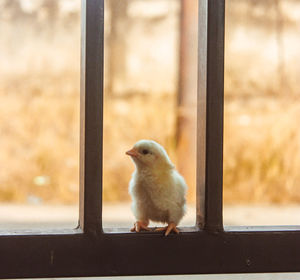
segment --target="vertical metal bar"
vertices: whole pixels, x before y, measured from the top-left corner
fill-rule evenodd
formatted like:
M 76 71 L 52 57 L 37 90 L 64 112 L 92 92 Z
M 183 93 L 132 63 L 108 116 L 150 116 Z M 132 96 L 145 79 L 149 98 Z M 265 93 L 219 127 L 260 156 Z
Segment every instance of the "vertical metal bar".
M 80 160 L 79 162 L 80 166 L 79 185 L 80 183 L 79 198 L 79 226 L 82 230 L 84 227 L 84 169 L 85 171 L 84 164 L 85 130 L 85 71 L 85 55 L 86 47 L 85 49 L 86 25 L 86 1 L 81 0 L 81 46 L 80 77 L 80 133 Z
M 223 203 L 222 199 L 223 181 L 223 119 L 224 97 L 224 36 L 225 14 L 225 0 L 208 0 L 207 20 L 207 94 L 206 145 L 206 203 L 205 228 L 208 230 L 218 231 L 223 230 Z
M 203 205 L 203 193 L 205 190 L 205 224 L 204 229 L 212 231 L 218 231 L 223 230 L 222 195 L 223 173 L 223 119 L 224 85 L 224 24 L 225 0 L 200 0 L 199 11 L 199 61 L 199 103 L 198 112 L 199 130 L 206 126 L 206 136 L 205 147 L 202 142 L 199 145 L 198 153 L 202 153 L 204 149 L 206 155 L 205 168 L 205 188 L 203 188 L 203 182 L 200 181 L 198 188 L 199 192 L 198 207 L 201 211 L 201 202 Z M 199 169 L 203 168 L 203 158 L 200 154 L 199 163 Z M 203 124 L 205 107 L 206 109 L 206 124 Z M 206 59 L 206 68 L 203 64 Z M 201 130 L 198 132 L 201 137 Z M 201 215 L 199 218 L 201 223 Z
M 96 232 L 102 230 L 102 142 L 103 120 L 103 70 L 104 26 L 104 0 L 82 0 L 82 42 L 81 65 L 81 111 L 80 160 L 80 227 L 86 232 Z
M 197 106 L 197 176 L 196 180 L 197 182 L 196 205 L 196 222 L 199 227 L 203 229 L 205 222 L 205 173 L 206 151 L 206 106 L 207 84 L 207 0 L 199 0 L 198 7 L 198 83 Z

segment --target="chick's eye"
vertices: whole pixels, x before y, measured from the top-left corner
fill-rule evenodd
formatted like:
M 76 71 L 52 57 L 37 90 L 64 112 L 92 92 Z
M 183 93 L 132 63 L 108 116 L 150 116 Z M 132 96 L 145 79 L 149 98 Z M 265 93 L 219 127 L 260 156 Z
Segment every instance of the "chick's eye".
M 143 152 L 142 153 L 145 155 L 149 153 L 150 152 L 146 149 L 145 149 L 141 151 Z

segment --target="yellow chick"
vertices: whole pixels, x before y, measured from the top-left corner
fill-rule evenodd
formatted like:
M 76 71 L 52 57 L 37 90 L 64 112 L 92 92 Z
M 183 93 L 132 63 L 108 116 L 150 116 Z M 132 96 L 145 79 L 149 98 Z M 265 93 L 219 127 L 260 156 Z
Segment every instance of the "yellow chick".
M 177 172 L 173 164 L 169 158 L 164 148 L 156 142 L 151 140 L 141 140 L 136 143 L 132 149 L 126 152 L 132 159 L 136 167 L 129 185 L 129 192 L 132 198 L 132 210 L 137 220 L 134 225 L 131 231 L 150 230 L 148 227 L 150 221 L 160 222 L 169 224 L 165 227 L 156 229 L 156 231 L 165 231 L 166 236 L 172 231 L 179 234 L 179 230 L 176 227 L 184 215 L 186 210 L 186 201 L 185 197 L 187 188 L 184 178 Z

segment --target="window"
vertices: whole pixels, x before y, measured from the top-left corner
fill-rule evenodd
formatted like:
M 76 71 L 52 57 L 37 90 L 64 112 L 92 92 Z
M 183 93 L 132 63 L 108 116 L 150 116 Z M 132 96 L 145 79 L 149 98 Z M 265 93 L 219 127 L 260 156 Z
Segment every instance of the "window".
M 199 7 L 199 47 L 198 136 L 198 174 L 205 175 L 205 182 L 198 181 L 198 205 L 205 200 L 204 219 L 199 214 L 204 212 L 198 206 L 197 227 L 184 229 L 180 235 L 171 235 L 166 238 L 154 233 L 104 233 L 101 225 L 102 133 L 103 55 L 104 13 L 103 0 L 83 0 L 82 11 L 82 39 L 81 148 L 81 181 L 79 229 L 66 231 L 42 232 L 29 232 L 18 235 L 8 232 L 0 235 L 0 248 L 1 278 L 95 276 L 175 274 L 275 272 L 299 271 L 300 251 L 298 247 L 300 236 L 300 227 L 282 228 L 223 228 L 222 217 L 222 156 L 223 110 L 224 16 L 224 0 L 201 0 Z

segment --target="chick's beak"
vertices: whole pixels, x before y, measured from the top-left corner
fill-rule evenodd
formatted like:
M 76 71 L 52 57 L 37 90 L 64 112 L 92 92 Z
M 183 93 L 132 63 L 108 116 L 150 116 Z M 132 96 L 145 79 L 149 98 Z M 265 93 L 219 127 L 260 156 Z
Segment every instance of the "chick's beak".
M 138 155 L 138 151 L 134 148 L 132 148 L 132 149 L 126 152 L 126 156 L 127 155 L 134 157 L 137 157 Z

